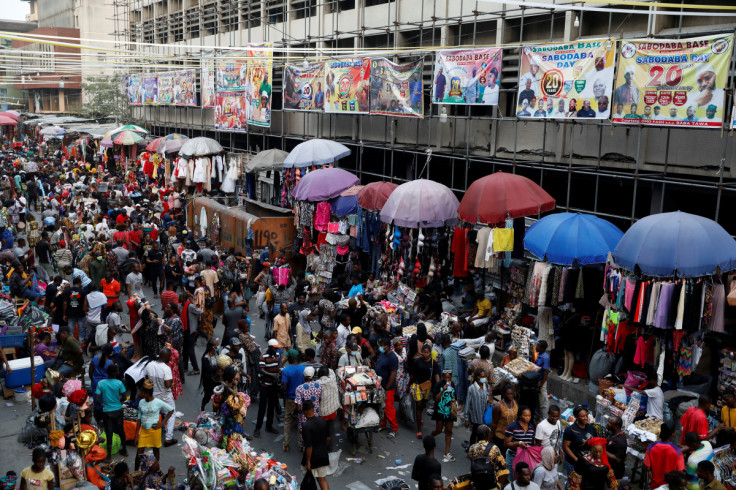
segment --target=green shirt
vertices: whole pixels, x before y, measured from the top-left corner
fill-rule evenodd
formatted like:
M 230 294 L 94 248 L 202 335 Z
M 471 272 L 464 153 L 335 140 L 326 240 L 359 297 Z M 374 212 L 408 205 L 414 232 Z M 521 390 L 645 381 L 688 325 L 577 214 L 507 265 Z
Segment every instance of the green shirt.
M 124 394 L 126 391 L 125 385 L 119 379 L 103 379 L 97 384 L 96 395 L 100 395 L 104 412 L 112 412 L 123 409 L 120 399 L 120 395 Z
M 78 340 L 70 335 L 63 343 L 60 355 L 63 362 L 73 361 L 72 367 L 77 371 L 81 371 L 83 367 L 84 361 L 82 355 L 77 356 L 77 354 L 81 349 L 81 345 Z
M 263 82 L 260 86 L 258 92 L 258 98 L 262 97 L 263 91 L 267 92 L 270 101 L 272 89 L 270 84 Z

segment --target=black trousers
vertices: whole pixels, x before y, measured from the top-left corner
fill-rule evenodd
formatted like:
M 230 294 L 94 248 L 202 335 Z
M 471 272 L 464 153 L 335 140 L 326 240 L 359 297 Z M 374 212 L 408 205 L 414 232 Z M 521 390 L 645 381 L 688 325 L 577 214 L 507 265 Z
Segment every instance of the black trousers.
M 105 431 L 107 438 L 106 442 L 108 455 L 111 456 L 111 452 L 113 439 L 113 434 L 117 434 L 120 438 L 121 444 L 121 451 L 127 452 L 126 445 L 126 438 L 124 430 L 124 421 L 122 409 L 110 412 L 104 412 L 103 415 Z
M 182 354 L 182 361 L 183 367 L 182 376 L 184 375 L 188 368 L 190 361 L 192 366 L 192 371 L 200 371 L 195 351 L 195 348 L 197 340 L 197 335 L 196 331 L 194 333 L 184 332 L 184 346 Z
M 278 399 L 278 386 L 274 384 L 274 385 L 266 387 L 262 386 L 260 388 L 260 396 L 258 412 L 255 430 L 260 430 L 263 424 L 264 415 L 266 415 L 266 428 L 269 429 L 273 428 L 274 413 L 279 402 Z

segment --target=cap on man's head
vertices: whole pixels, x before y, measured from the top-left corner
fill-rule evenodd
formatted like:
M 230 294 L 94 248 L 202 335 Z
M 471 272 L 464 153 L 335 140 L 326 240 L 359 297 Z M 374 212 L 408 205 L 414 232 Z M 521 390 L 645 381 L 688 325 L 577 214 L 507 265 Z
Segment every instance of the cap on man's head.
M 268 342 L 268 346 L 279 347 L 280 347 L 278 340 L 274 339 L 270 339 Z
M 314 368 L 311 366 L 306 366 L 303 372 L 303 376 L 306 378 L 311 378 L 314 376 L 315 372 Z
M 362 334 L 362 328 L 357 326 L 353 328 L 351 332 L 353 334 Z

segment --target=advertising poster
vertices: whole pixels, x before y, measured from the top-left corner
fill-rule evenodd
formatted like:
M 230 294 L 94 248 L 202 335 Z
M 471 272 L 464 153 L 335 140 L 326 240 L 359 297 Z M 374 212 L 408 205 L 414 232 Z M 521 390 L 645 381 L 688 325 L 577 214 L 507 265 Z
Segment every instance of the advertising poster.
M 469 50 L 439 51 L 437 54 L 431 91 L 432 101 L 439 104 L 477 105 L 498 105 L 502 55 L 502 48 L 486 48 Z
M 173 83 L 173 99 L 175 105 L 184 106 L 197 106 L 196 75 L 195 70 L 192 69 L 175 72 Z
M 221 92 L 245 90 L 245 85 L 247 76 L 246 55 L 243 51 L 227 51 L 229 52 L 219 53 L 216 59 L 216 91 Z
M 215 117 L 215 129 L 221 131 L 230 131 L 245 132 L 247 128 L 246 106 L 243 94 L 242 92 L 219 92 L 216 94 Z
M 158 104 L 158 91 L 157 76 L 154 74 L 147 75 L 142 75 L 142 83 L 144 95 L 143 98 L 143 105 L 153 105 Z
M 335 61 L 327 61 L 325 67 L 325 80 L 324 84 L 326 96 L 325 111 L 331 113 L 369 113 L 370 109 L 369 99 L 370 95 L 369 85 L 370 81 L 370 58 L 365 58 Z
M 141 78 L 140 74 L 133 74 L 128 77 L 127 89 L 129 102 L 130 105 L 142 105 L 143 101 L 143 90 L 141 82 Z
M 314 63 L 305 68 L 301 65 L 285 65 L 283 75 L 283 109 L 288 110 L 317 111 L 323 111 L 325 102 L 324 75 L 324 63 Z
M 201 88 L 202 108 L 209 108 L 214 107 L 216 103 L 215 96 L 216 89 L 215 84 L 215 78 L 216 68 L 214 52 L 206 52 L 201 59 Z
M 663 126 L 684 126 L 720 128 L 726 115 L 725 96 L 734 35 L 724 36 L 674 40 L 639 40 L 623 42 L 618 60 L 613 120 L 617 123 L 628 123 Z
M 164 72 L 162 73 L 157 73 L 158 87 L 158 104 L 174 104 L 174 80 L 175 72 Z
M 517 116 L 525 118 L 584 118 L 607 119 L 610 113 L 614 74 L 615 50 L 615 42 L 610 40 L 572 42 L 564 44 L 531 46 L 524 47 L 521 59 L 521 66 L 517 104 Z
M 245 76 L 246 80 L 245 85 L 246 101 L 249 105 L 248 112 L 248 124 L 261 127 L 270 127 L 271 123 L 272 79 L 273 52 L 272 44 L 249 45 L 247 53 L 248 64 Z
M 423 87 L 422 76 L 423 58 L 413 62 L 401 64 L 395 64 L 384 58 L 371 58 L 370 90 L 370 113 L 373 114 L 423 118 Z

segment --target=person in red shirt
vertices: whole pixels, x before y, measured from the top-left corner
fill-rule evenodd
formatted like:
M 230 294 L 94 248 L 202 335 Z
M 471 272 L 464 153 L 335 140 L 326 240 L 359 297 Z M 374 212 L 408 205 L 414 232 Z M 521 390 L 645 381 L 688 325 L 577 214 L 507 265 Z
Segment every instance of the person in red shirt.
M 665 474 L 671 471 L 684 471 L 685 467 L 684 458 L 681 449 L 670 441 L 673 434 L 673 429 L 667 424 L 663 424 L 660 430 L 659 441 L 651 444 L 647 449 L 644 460 L 644 464 L 651 472 L 651 489 L 655 489 L 665 484 Z
M 696 432 L 702 440 L 709 440 L 713 437 L 724 427 L 723 423 L 719 424 L 713 431 L 709 432 L 709 424 L 707 418 L 706 413 L 711 407 L 711 400 L 708 395 L 702 394 L 698 400 L 698 406 L 688 408 L 681 418 L 680 423 L 682 427 L 682 432 L 680 440 L 680 445 L 685 447 L 685 435 L 690 432 Z
M 126 225 L 122 223 L 118 223 L 115 228 L 119 229 L 113 235 L 113 242 L 117 243 L 118 241 L 122 242 L 124 248 L 130 251 L 131 249 L 130 238 L 130 234 L 127 229 Z
M 108 307 L 118 301 L 120 293 L 121 287 L 119 282 L 114 278 L 113 271 L 108 269 L 104 278 L 100 282 L 103 294 L 107 297 L 107 305 Z
M 163 311 L 169 303 L 175 304 L 179 304 L 179 299 L 177 293 L 175 292 L 176 284 L 170 280 L 167 284 L 167 290 L 161 293 L 161 307 Z

